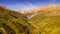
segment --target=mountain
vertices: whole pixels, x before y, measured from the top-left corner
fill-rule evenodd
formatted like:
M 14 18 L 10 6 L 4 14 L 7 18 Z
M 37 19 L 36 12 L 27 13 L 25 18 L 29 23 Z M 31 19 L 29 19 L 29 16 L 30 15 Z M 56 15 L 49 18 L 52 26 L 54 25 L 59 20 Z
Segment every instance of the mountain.
M 36 15 L 28 20 L 31 22 L 32 22 L 33 26 L 35 26 L 37 28 L 38 32 L 41 32 L 37 34 L 60 34 L 60 5 L 49 5 L 47 6 L 40 7 L 42 8 L 40 10 L 39 8 L 35 10 L 37 10 L 37 15 Z
M 30 32 L 29 31 L 31 26 L 32 29 L 32 27 L 28 22 L 23 15 L 15 11 L 11 10 L 8 8 L 4 6 L 0 6 L 0 34 L 29 34 Z
M 53 15 L 57 15 L 56 12 L 57 14 L 57 10 L 59 15 L 59 12 L 60 8 L 59 10 L 60 5 L 46 5 L 48 6 L 43 6 L 35 8 L 36 9 L 28 10 L 24 10 L 16 11 L 23 14 L 24 15 L 29 19 L 33 17 L 38 14 L 42 13 L 46 13 L 47 14 L 52 16 Z M 51 14 L 49 14 L 49 13 L 50 13 Z
M 34 9 L 30 10 L 25 10 L 15 11 L 8 8 L 4 6 L 0 6 L 0 34 L 60 34 L 60 5 L 47 5 L 49 6 L 44 6 L 38 7 Z
M 60 34 L 60 5 L 48 5 L 46 6 L 38 7 L 34 9 L 30 10 L 23 10 L 19 13 L 21 13 L 26 17 L 28 18 L 28 22 L 31 23 L 32 26 L 36 28 L 35 31 L 36 32 L 38 33 L 36 34 Z M 19 11 L 18 10 L 18 12 L 19 12 Z M 34 34 L 34 33 L 33 32 L 33 34 Z

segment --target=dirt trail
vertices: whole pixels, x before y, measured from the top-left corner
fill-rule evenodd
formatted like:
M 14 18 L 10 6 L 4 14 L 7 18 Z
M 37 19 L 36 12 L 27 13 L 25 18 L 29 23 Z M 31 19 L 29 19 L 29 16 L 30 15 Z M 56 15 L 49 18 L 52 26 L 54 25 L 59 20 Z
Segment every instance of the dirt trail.
M 0 28 L 0 30 L 1 30 L 5 33 L 3 34 L 7 34 L 5 29 L 4 28 Z

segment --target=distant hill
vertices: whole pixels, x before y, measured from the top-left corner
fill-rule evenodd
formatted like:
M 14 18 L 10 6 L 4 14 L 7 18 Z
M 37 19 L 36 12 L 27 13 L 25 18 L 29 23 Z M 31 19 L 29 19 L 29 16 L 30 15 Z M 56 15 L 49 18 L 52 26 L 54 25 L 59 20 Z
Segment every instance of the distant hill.
M 46 5 L 48 6 L 43 6 L 35 8 L 35 9 L 30 10 L 26 10 L 16 11 L 21 13 L 26 16 L 27 16 L 28 20 L 29 19 L 33 17 L 38 14 L 43 13 L 53 16 L 51 15 L 59 15 L 60 13 L 59 14 L 60 10 L 59 12 L 60 8 L 60 5 Z M 58 11 L 58 12 L 57 13 L 57 11 Z
M 29 23 L 33 24 L 31 25 L 35 27 L 38 28 L 34 30 L 37 30 L 34 32 L 39 32 L 36 34 L 60 34 L 60 5 L 47 5 L 49 6 L 44 6 L 36 8 L 32 10 L 21 11 L 24 13 L 21 13 L 29 19 L 28 22 L 29 20 Z
M 37 15 L 36 15 L 30 19 L 29 18 L 30 22 L 33 22 L 31 23 L 35 25 L 32 25 L 38 28 L 38 32 L 40 32 L 40 34 L 60 34 L 60 6 L 58 5 L 52 5 L 50 6 L 45 6 L 40 9 L 41 10 L 36 9 L 38 10 Z

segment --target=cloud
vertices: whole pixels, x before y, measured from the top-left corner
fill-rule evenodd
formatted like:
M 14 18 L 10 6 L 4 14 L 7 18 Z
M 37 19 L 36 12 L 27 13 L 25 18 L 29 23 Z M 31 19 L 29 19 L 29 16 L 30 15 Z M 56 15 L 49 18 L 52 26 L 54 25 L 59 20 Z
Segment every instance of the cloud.
M 9 8 L 15 10 L 27 10 L 32 9 L 38 7 L 38 5 L 30 3 L 25 3 L 27 4 L 23 3 L 17 3 L 15 4 L 10 4 L 6 6 Z

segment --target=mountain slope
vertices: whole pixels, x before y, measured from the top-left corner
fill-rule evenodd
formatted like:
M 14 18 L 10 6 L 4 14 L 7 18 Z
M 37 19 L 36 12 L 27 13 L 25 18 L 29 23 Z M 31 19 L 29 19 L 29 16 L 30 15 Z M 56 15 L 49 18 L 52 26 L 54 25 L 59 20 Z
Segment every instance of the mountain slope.
M 24 10 L 25 11 L 27 12 L 23 13 L 25 12 L 20 13 L 22 12 L 19 13 L 15 11 L 11 10 L 10 9 L 5 7 L 6 6 L 0 6 L 0 34 L 60 34 L 60 5 L 47 5 L 49 6 L 44 6 L 36 8 L 32 10 L 26 10 L 28 11 Z
M 59 9 L 60 6 L 53 5 L 55 6 L 44 6 L 42 10 L 42 7 L 40 10 L 36 9 L 38 10 L 37 13 L 38 11 L 37 15 L 36 15 L 30 19 L 29 18 L 30 23 L 31 21 L 33 25 L 34 26 L 36 27 L 36 25 L 38 29 L 37 29 L 40 34 L 60 34 L 60 7 Z
M 50 16 L 55 15 L 60 15 L 59 13 L 60 9 L 60 5 L 47 5 L 49 6 L 44 6 L 38 7 L 34 9 L 30 10 L 28 10 L 16 11 L 22 13 L 24 15 L 29 19 L 33 17 L 38 14 L 43 13 L 50 15 L 48 16 L 52 15 Z M 58 11 L 58 12 L 57 13 L 57 11 Z
M 29 29 L 28 25 L 29 26 L 28 22 L 23 18 L 23 15 L 17 12 L 6 8 L 7 7 L 0 6 L 0 34 L 28 34 L 29 30 L 28 27 Z
M 33 29 L 32 33 L 34 31 L 35 32 L 37 32 L 32 34 L 60 34 L 60 5 L 47 5 L 49 6 L 44 6 L 36 8 L 32 10 L 23 10 L 19 13 L 21 13 L 27 18 L 25 19 L 29 19 L 27 21 L 34 27 L 37 29 Z M 19 12 L 19 11 L 18 10 L 18 12 Z

